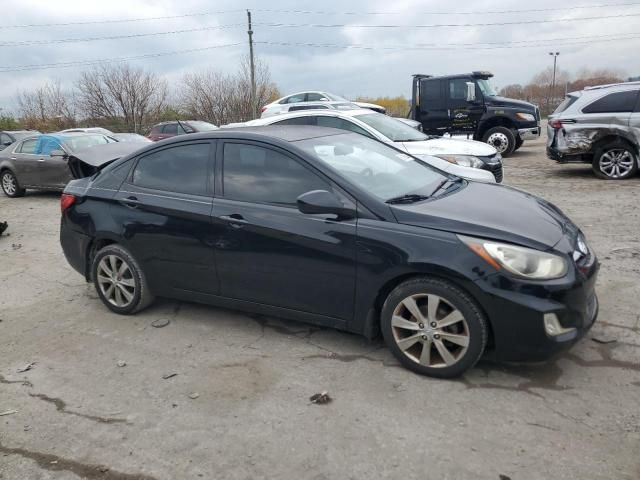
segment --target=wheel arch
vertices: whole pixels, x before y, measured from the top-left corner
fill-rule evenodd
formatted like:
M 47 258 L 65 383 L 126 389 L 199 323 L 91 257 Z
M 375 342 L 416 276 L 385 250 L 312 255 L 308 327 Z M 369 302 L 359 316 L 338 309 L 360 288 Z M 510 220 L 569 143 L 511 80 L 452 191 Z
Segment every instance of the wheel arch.
M 489 129 L 500 126 L 505 127 L 511 129 L 515 129 L 515 123 L 509 118 L 505 116 L 500 115 L 496 115 L 486 120 L 480 124 L 476 135 L 480 140 Z
M 374 338 L 380 331 L 380 324 L 381 320 L 380 315 L 385 301 L 389 294 L 399 285 L 409 280 L 421 278 L 430 278 L 449 282 L 469 296 L 475 303 L 487 320 L 488 334 L 486 349 L 489 350 L 493 348 L 495 344 L 494 339 L 494 333 L 492 321 L 486 310 L 473 292 L 473 288 L 468 288 L 474 283 L 466 279 L 455 272 L 439 266 L 434 266 L 421 271 L 406 272 L 396 276 L 386 281 L 378 291 L 373 304 L 367 316 L 365 323 L 365 336 L 370 339 Z
M 92 268 L 93 261 L 98 251 L 109 245 L 116 244 L 121 244 L 120 240 L 109 235 L 99 235 L 92 239 L 87 246 L 85 257 L 85 278 L 88 283 L 92 281 Z

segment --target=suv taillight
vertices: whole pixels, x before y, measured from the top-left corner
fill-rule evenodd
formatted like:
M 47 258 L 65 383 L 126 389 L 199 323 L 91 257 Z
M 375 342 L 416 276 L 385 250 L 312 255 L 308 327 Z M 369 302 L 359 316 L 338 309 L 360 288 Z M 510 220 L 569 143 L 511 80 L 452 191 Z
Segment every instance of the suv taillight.
M 563 128 L 561 120 L 555 119 L 549 121 L 549 125 L 553 128 L 555 129 L 559 129 Z
M 76 200 L 76 198 L 74 195 L 63 193 L 61 197 L 60 203 L 61 207 L 61 212 L 63 212 L 74 204 Z
M 267 108 L 267 106 L 263 106 L 261 109 L 261 113 L 263 113 Z

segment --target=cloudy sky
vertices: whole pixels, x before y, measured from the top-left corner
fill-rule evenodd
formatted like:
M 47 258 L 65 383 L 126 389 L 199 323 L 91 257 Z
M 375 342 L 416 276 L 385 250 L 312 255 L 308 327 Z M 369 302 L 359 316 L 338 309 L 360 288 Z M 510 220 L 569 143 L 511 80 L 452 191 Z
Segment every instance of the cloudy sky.
M 0 109 L 14 111 L 16 91 L 36 87 L 53 78 L 70 87 L 85 66 L 14 71 L 28 66 L 174 53 L 129 61 L 164 76 L 177 88 L 184 72 L 207 69 L 233 72 L 247 51 L 246 8 L 253 10 L 255 53 L 269 65 L 273 79 L 284 93 L 306 89 L 321 89 L 352 97 L 359 95 L 410 95 L 410 74 L 415 73 L 447 74 L 476 70 L 492 70 L 496 86 L 528 81 L 533 75 L 553 63 L 548 51 L 560 51 L 559 67 L 573 72 L 583 67 L 619 69 L 630 75 L 640 75 L 640 31 L 640 1 L 626 0 L 542 0 L 526 3 L 514 0 L 487 0 L 447 2 L 454 10 L 448 11 L 441 0 L 366 0 L 340 1 L 270 0 L 108 0 L 22 0 L 2 9 L 0 32 Z M 326 44 L 366 46 L 372 49 L 319 47 Z M 591 5 L 609 5 L 601 8 L 577 8 Z M 584 17 L 588 20 L 556 21 Z

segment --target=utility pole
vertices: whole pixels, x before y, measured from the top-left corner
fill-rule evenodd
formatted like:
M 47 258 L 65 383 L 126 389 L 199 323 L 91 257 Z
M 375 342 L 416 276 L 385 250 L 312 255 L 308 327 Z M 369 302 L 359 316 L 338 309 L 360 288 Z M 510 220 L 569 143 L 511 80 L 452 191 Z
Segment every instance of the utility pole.
M 551 99 L 554 100 L 555 98 L 555 90 L 556 74 L 556 70 L 557 56 L 559 56 L 560 52 L 549 52 L 549 55 L 553 56 L 554 61 L 553 72 L 552 80 L 551 93 Z
M 256 91 L 255 72 L 255 68 L 253 46 L 253 36 L 251 16 L 251 12 L 247 8 L 248 29 L 250 60 L 251 91 L 251 96 L 250 100 L 251 104 L 251 108 L 253 119 L 257 118 L 257 106 Z

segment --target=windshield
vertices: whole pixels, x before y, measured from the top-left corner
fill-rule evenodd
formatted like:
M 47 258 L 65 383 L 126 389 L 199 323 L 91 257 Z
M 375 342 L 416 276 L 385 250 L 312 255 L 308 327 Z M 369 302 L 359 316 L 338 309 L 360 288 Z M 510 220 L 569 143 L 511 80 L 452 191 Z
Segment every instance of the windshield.
M 203 121 L 191 121 L 186 124 L 190 126 L 196 130 L 196 131 L 201 132 L 210 131 L 218 129 L 218 127 L 210 123 Z M 186 122 L 182 122 L 183 124 Z
M 476 81 L 480 88 L 484 96 L 495 96 L 497 95 L 490 82 L 486 79 L 476 79 Z
M 61 139 L 64 146 L 69 148 L 73 151 L 81 150 L 82 149 L 104 144 L 117 142 L 116 140 L 108 137 L 104 135 L 93 135 L 89 134 L 87 135 L 81 135 L 63 138 Z
M 373 139 L 358 134 L 342 134 L 315 138 L 298 141 L 296 145 L 315 157 L 360 188 L 384 201 L 397 197 L 411 194 L 430 195 L 438 184 L 447 178 L 438 171 L 417 159 Z
M 378 113 L 368 113 L 370 114 L 355 115 L 354 117 L 370 126 L 392 141 L 397 142 L 407 142 L 428 140 L 429 137 L 404 123 L 386 115 Z

